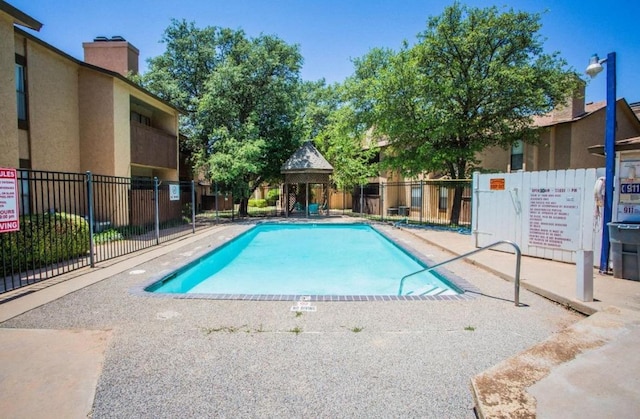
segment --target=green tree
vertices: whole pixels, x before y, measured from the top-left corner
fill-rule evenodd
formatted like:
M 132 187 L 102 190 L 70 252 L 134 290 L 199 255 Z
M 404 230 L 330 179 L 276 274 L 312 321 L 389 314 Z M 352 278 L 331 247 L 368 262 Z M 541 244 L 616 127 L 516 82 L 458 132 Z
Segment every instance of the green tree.
M 318 149 L 333 166 L 332 182 L 340 189 L 353 187 L 367 183 L 369 177 L 374 176 L 377 172 L 376 164 L 371 164 L 372 157 L 379 151 L 376 146 L 370 146 L 367 140 L 367 125 L 358 120 L 358 106 L 353 103 L 360 98 L 359 82 L 356 76 L 352 76 L 342 84 L 326 85 L 324 80 L 313 82 L 306 82 L 303 89 L 303 102 L 304 106 L 299 116 L 307 138 L 312 139 Z
M 200 122 L 198 111 L 200 102 L 206 92 L 206 84 L 210 76 L 236 49 L 238 45 L 246 40 L 245 34 L 240 30 L 215 27 L 197 28 L 193 22 L 174 19 L 164 33 L 161 42 L 167 46 L 165 52 L 161 55 L 148 60 L 148 71 L 136 80 L 149 90 L 185 111 L 180 121 L 180 130 L 187 138 L 187 144 L 180 145 L 200 156 L 206 156 L 209 132 Z
M 377 164 L 372 164 L 372 160 L 379 150 L 375 144 L 371 144 L 367 135 L 368 126 L 360 121 L 356 107 L 352 102 L 358 98 L 357 81 L 350 77 L 343 85 L 324 88 L 324 92 L 316 93 L 315 100 L 307 100 L 307 106 L 312 109 L 311 115 L 315 116 L 316 128 L 314 140 L 319 150 L 332 165 L 334 169 L 332 180 L 338 189 L 349 189 L 367 183 L 369 177 L 377 175 Z M 325 100 L 316 100 L 323 97 Z
M 249 195 L 261 182 L 278 179 L 281 164 L 295 151 L 302 139 L 296 111 L 300 106 L 300 70 L 302 59 L 297 46 L 288 45 L 277 37 L 262 35 L 256 38 L 248 38 L 243 31 L 215 27 L 197 28 L 194 23 L 174 20 L 165 32 L 162 40 L 166 45 L 166 50 L 162 55 L 149 60 L 149 71 L 138 79 L 143 86 L 186 111 L 186 115 L 180 120 L 180 129 L 188 138 L 185 148 L 191 152 L 193 164 L 198 167 L 205 167 L 210 180 L 217 181 L 232 189 L 235 196 L 241 198 L 241 214 L 245 214 Z
M 207 134 L 206 157 L 211 179 L 233 187 L 235 195 L 241 198 L 240 214 L 246 214 L 248 196 L 261 182 L 280 181 L 280 167 L 301 143 L 301 129 L 298 123 L 297 113 L 300 106 L 300 70 L 302 59 L 297 46 L 288 45 L 276 37 L 264 35 L 254 39 L 247 39 L 237 44 L 234 50 L 211 74 L 205 85 L 205 91 L 198 108 L 200 131 Z
M 517 140 L 534 141 L 536 136 L 531 126 L 532 116 L 545 114 L 564 101 L 576 88 L 577 76 L 556 53 L 546 55 L 538 32 L 541 26 L 539 15 L 510 10 L 502 13 L 495 7 L 480 9 L 454 3 L 439 16 L 430 18 L 425 31 L 418 36 L 418 43 L 412 47 L 406 45 L 397 53 L 384 53 L 377 49 L 358 62 L 356 72 L 364 73 L 366 80 L 365 98 L 360 105 L 377 136 L 387 138 L 390 148 L 385 164 L 407 175 L 415 175 L 426 172 L 438 172 L 449 175 L 453 179 L 465 179 L 470 165 L 476 162 L 475 154 L 490 146 L 508 146 Z M 462 188 L 456 188 L 450 223 L 458 224 L 462 199 Z

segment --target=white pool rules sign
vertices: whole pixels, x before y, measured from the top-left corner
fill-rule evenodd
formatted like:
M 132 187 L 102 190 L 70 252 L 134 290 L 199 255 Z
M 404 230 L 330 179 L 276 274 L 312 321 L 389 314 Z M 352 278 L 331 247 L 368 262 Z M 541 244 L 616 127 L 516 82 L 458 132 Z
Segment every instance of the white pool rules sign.
M 15 169 L 5 168 L 0 168 L 0 233 L 15 231 L 19 231 L 18 187 L 17 176 L 17 172 Z
M 176 201 L 180 200 L 180 185 L 176 184 L 170 184 L 169 187 L 169 191 L 170 201 Z

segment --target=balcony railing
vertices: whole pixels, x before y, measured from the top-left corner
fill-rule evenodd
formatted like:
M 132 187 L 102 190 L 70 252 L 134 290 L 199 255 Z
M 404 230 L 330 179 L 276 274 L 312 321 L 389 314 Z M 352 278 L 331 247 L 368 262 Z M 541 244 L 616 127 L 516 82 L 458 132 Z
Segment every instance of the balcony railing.
M 131 163 L 141 165 L 161 168 L 174 169 L 178 168 L 177 140 L 176 136 L 168 133 L 159 129 L 147 126 L 131 120 Z

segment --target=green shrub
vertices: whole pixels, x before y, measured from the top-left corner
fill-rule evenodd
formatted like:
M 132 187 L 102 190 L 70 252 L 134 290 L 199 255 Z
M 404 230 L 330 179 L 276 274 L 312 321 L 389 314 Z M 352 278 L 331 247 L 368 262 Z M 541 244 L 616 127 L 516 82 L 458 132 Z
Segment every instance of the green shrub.
M 5 272 L 13 273 L 36 267 L 45 266 L 57 262 L 62 262 L 87 253 L 89 249 L 89 226 L 87 221 L 81 216 L 63 213 L 48 213 L 20 217 L 20 231 L 8 233 L 3 233 L 0 242 L 0 251 L 5 255 L 3 259 Z
M 279 190 L 277 189 L 272 189 L 268 191 L 266 198 L 266 200 L 269 206 L 275 206 L 277 201 L 279 200 Z
M 268 200 L 262 199 L 249 199 L 248 202 L 248 206 L 251 207 L 264 208 L 268 206 L 267 201 Z
M 115 241 L 123 240 L 124 238 L 121 232 L 113 228 L 94 234 L 94 244 L 101 244 L 110 242 Z

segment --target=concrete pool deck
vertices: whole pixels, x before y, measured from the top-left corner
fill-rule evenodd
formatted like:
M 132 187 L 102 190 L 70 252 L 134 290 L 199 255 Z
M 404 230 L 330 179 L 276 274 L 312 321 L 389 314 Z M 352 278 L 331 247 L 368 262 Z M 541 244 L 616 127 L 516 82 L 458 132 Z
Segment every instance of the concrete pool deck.
M 495 277 L 513 277 L 514 255 L 495 251 L 479 253 L 473 261 L 476 266 L 454 261 L 452 269 L 478 286 L 485 294 L 466 302 L 318 303 L 318 313 L 294 314 L 290 302 L 187 301 L 148 299 L 133 296 L 127 291 L 144 277 L 133 272 L 163 270 L 247 226 L 230 225 L 213 228 L 181 240 L 84 272 L 28 295 L 0 304 L 0 342 L 14 347 L 0 346 L 0 406 L 9 405 L 24 418 L 35 407 L 54 416 L 76 417 L 134 416 L 142 417 L 209 416 L 376 416 L 473 417 L 469 385 L 473 378 L 474 395 L 480 417 L 509 417 L 509 411 L 543 417 L 630 417 L 640 409 L 639 363 L 636 354 L 639 333 L 640 283 L 595 274 L 594 303 L 576 301 L 574 265 L 524 257 L 522 269 L 523 307 L 513 307 L 513 286 Z M 403 238 L 438 261 L 474 249 L 471 236 L 428 230 L 397 231 Z M 511 389 L 515 386 L 499 380 L 511 371 L 521 390 L 502 404 L 498 383 Z M 528 288 L 560 303 L 595 316 L 584 319 L 528 292 Z M 26 368 L 31 356 L 43 356 L 55 371 L 47 372 Z M 28 404 L 7 398 L 6 386 L 30 395 Z M 76 374 L 82 353 L 99 370 L 97 387 L 95 369 L 83 367 L 87 374 Z M 553 356 L 552 346 L 567 348 L 566 342 L 574 343 L 564 357 Z M 71 377 L 58 394 L 49 390 L 64 381 L 50 381 L 59 376 Z M 532 371 L 531 365 L 542 366 L 533 383 L 522 371 Z M 55 345 L 68 340 L 69 330 L 79 335 L 77 344 Z M 183 364 L 197 367 L 187 373 L 176 369 Z M 433 341 L 449 356 L 434 352 Z M 439 388 L 451 384 L 454 396 Z M 517 410 L 503 410 L 503 405 L 517 405 Z M 457 367 L 448 371 L 452 355 Z M 183 400 L 188 393 L 201 400 Z M 163 405 L 163 396 L 174 405 Z M 518 396 L 534 393 L 533 399 Z M 37 386 L 38 380 L 51 386 Z M 68 405 L 77 409 L 69 414 Z

